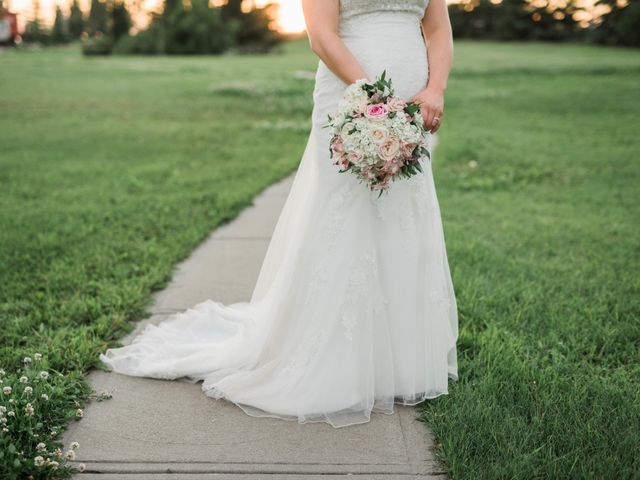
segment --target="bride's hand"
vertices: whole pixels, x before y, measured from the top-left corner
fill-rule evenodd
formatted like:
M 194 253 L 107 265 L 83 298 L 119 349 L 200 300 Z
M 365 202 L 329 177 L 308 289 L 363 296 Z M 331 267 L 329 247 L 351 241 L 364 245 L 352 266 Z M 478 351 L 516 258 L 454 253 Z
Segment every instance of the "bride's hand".
M 425 129 L 433 134 L 438 130 L 442 123 L 444 112 L 444 96 L 443 92 L 433 90 L 428 87 L 414 96 L 411 101 L 420 104 L 421 113 L 423 117 Z

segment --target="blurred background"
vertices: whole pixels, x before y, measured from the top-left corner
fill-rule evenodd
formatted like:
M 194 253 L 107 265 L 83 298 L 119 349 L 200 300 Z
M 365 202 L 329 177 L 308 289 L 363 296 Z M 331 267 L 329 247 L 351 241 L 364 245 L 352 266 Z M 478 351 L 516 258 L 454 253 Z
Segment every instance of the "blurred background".
M 101 37 L 93 46 L 94 53 L 220 53 L 232 47 L 268 49 L 277 43 L 276 34 L 294 34 L 304 31 L 304 21 L 299 0 L 281 0 L 274 2 L 255 0 L 187 0 L 55 0 L 0 0 L 0 42 L 11 44 L 35 42 L 49 45 Z M 640 3 L 629 0 L 450 0 L 450 14 L 455 34 L 460 38 L 484 38 L 510 40 L 578 41 L 627 46 L 640 45 Z

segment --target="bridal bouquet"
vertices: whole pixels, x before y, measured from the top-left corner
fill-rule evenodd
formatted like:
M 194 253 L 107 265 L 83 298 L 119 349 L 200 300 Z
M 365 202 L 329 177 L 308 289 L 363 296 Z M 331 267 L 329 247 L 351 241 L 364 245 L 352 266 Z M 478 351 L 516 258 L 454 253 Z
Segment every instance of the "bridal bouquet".
M 419 105 L 411 102 L 407 103 L 394 96 L 391 81 L 384 72 L 373 82 L 369 83 L 364 79 L 356 81 L 347 88 L 334 116 L 330 116 L 327 126 L 331 130 L 330 149 L 330 156 L 340 168 L 340 172 L 350 172 L 380 195 L 388 188 L 391 181 L 400 178 L 407 178 L 422 171 L 420 160 L 424 157 L 430 158 L 430 153 L 426 146 L 426 133 Z

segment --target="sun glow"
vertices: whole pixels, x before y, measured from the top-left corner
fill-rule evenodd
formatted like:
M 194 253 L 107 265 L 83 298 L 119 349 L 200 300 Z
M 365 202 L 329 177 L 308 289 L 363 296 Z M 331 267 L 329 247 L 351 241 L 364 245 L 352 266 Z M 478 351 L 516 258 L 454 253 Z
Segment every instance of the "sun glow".
M 280 3 L 279 12 L 279 16 L 277 22 L 280 31 L 288 33 L 302 32 L 305 28 L 305 24 L 301 4 L 301 0 L 280 0 L 275 3 Z M 266 1 L 256 1 L 256 5 L 260 6 L 269 2 L 265 0 Z

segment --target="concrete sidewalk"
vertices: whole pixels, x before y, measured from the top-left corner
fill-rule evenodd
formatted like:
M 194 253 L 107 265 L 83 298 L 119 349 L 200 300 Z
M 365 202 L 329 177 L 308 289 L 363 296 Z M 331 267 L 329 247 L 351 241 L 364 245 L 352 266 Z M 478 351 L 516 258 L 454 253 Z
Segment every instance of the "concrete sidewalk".
M 373 414 L 370 423 L 337 429 L 323 423 L 305 424 L 275 419 L 250 417 L 230 402 L 205 397 L 200 384 L 131 377 L 94 370 L 88 377 L 95 391 L 112 391 L 113 399 L 88 404 L 83 419 L 70 425 L 64 439 L 67 447 L 72 440 L 80 443 L 77 460 L 87 466 L 80 479 L 228 479 L 331 479 L 354 475 L 369 479 L 446 479 L 431 452 L 432 440 L 423 423 L 416 421 L 413 407 L 397 407 L 394 415 Z M 219 228 L 179 266 L 170 285 L 154 296 L 153 317 L 142 322 L 122 343 L 128 343 L 147 322 L 157 323 L 176 311 L 181 311 L 210 297 L 228 303 L 249 300 L 273 229 L 293 179 L 290 177 L 264 191 L 236 220 Z

